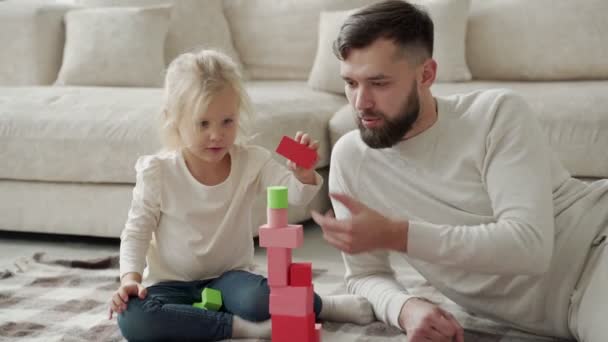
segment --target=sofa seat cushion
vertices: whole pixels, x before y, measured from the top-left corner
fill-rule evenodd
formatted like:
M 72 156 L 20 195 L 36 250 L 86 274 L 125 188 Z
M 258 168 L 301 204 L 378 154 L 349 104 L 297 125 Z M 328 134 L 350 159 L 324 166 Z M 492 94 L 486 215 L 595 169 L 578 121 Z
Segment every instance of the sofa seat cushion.
M 135 181 L 134 163 L 139 155 L 154 153 L 160 149 L 157 127 L 157 115 L 161 102 L 162 89 L 156 88 L 53 87 L 16 87 L 12 88 L 0 88 L 0 170 L 0 179 L 32 180 L 68 182 L 130 183 Z M 258 114 L 255 124 L 253 142 L 273 150 L 283 134 L 292 135 L 299 130 L 304 130 L 320 141 L 320 160 L 318 167 L 327 166 L 329 158 L 329 140 L 327 136 L 327 123 L 334 112 L 347 101 L 343 97 L 312 91 L 302 82 L 253 82 L 246 84 Z
M 522 95 L 531 106 L 547 136 L 550 145 L 572 175 L 579 177 L 595 177 L 608 178 L 608 96 L 608 81 L 568 82 L 482 82 L 476 81 L 463 83 L 440 83 L 433 85 L 433 93 L 438 96 L 470 92 L 474 90 L 496 88 L 509 88 Z M 330 121 L 330 133 L 332 145 L 340 136 L 356 127 L 351 109 L 344 106 Z

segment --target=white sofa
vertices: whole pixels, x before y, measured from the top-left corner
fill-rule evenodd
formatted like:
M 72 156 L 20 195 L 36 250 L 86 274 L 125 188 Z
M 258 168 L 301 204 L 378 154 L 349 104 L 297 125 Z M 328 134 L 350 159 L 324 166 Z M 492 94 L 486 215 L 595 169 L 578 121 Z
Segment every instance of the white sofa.
M 117 237 L 122 229 L 130 202 L 134 179 L 133 165 L 139 155 L 153 153 L 160 148 L 154 120 L 161 101 L 161 89 L 157 87 L 137 87 L 54 85 L 63 63 L 66 32 L 63 25 L 66 12 L 86 7 L 116 4 L 117 0 L 73 0 L 74 4 L 52 5 L 47 2 L 0 1 L 0 43 L 4 48 L 0 54 L 0 230 L 22 231 Z M 607 26 L 596 17 L 608 8 L 599 0 L 589 0 L 588 5 L 597 7 L 567 13 L 571 6 L 548 15 L 542 6 L 554 6 L 550 0 L 502 2 L 498 0 L 479 0 L 472 3 L 466 31 L 466 58 L 473 81 L 438 83 L 433 90 L 440 95 L 496 86 L 513 88 L 530 101 L 558 154 L 572 174 L 582 177 L 608 177 L 608 105 Z M 219 4 L 228 28 L 214 38 L 240 60 L 248 77 L 247 86 L 258 115 L 254 142 L 273 150 L 282 135 L 293 135 L 298 130 L 307 131 L 321 142 L 319 172 L 326 176 L 331 146 L 337 138 L 355 126 L 345 97 L 338 92 L 327 92 L 309 79 L 317 51 L 320 12 L 355 8 L 374 0 L 212 0 L 208 1 L 180 0 L 173 10 L 186 17 L 172 18 L 166 43 L 165 58 L 170 61 L 186 41 L 193 46 L 212 44 L 178 29 L 197 27 L 196 17 L 203 14 L 205 7 Z M 325 188 L 308 208 L 292 208 L 289 215 L 292 222 L 308 219 L 310 206 L 324 211 L 329 205 Z M 552 29 L 565 19 L 583 13 L 587 18 L 570 20 L 569 25 L 580 25 L 562 41 L 562 31 Z M 265 219 L 263 196 L 257 203 L 253 229 Z M 531 10 L 543 19 L 533 23 L 525 20 Z M 144 0 L 125 0 L 128 5 L 152 4 Z M 153 0 L 155 5 L 176 0 Z M 575 50 L 569 52 L 567 44 L 573 44 Z M 585 42 L 570 39 L 588 37 Z M 595 63 L 604 57 L 604 63 Z

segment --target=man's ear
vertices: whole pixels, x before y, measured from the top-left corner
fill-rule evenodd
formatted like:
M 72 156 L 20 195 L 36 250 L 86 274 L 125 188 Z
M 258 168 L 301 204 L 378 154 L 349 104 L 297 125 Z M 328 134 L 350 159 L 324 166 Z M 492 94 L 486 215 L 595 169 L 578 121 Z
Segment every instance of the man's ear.
M 436 61 L 432 58 L 428 58 L 423 62 L 421 66 L 420 65 L 421 70 L 418 75 L 418 83 L 421 87 L 430 88 L 436 79 L 437 65 Z

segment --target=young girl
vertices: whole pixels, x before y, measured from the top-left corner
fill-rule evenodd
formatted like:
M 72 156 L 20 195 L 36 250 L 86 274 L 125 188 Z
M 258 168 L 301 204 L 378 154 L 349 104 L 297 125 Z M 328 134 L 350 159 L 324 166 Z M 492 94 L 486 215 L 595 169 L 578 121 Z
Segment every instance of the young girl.
M 166 149 L 159 154 L 140 157 L 136 164 L 137 177 L 132 204 L 121 239 L 120 258 L 121 285 L 112 298 L 109 311 L 118 313 L 118 323 L 122 333 L 129 340 L 220 340 L 230 338 L 270 338 L 269 289 L 265 277 L 248 272 L 253 262 L 253 238 L 250 226 L 252 203 L 270 185 L 288 186 L 290 204 L 307 204 L 320 188 L 323 179 L 313 170 L 302 169 L 289 162 L 286 168 L 273 160 L 270 152 L 256 146 L 248 146 L 237 140 L 243 136 L 251 106 L 235 65 L 228 57 L 215 51 L 204 50 L 196 54 L 183 54 L 171 63 L 167 70 L 161 130 Z M 315 295 L 314 307 L 317 318 L 363 324 L 374 320 L 370 304 L 362 298 L 348 295 L 325 297 Z M 208 311 L 193 307 L 192 303 L 201 301 L 201 291 L 207 287 L 222 291 L 223 306 L 220 312 Z M 314 149 L 318 147 L 307 135 L 298 133 L 295 140 Z

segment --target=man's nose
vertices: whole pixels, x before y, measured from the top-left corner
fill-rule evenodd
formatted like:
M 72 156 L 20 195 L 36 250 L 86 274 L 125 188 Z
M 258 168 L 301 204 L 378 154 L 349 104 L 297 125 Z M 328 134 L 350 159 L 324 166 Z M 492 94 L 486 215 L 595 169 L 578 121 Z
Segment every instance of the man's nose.
M 360 111 L 369 109 L 373 107 L 373 100 L 370 92 L 366 88 L 362 86 L 357 91 L 355 95 L 355 108 Z

